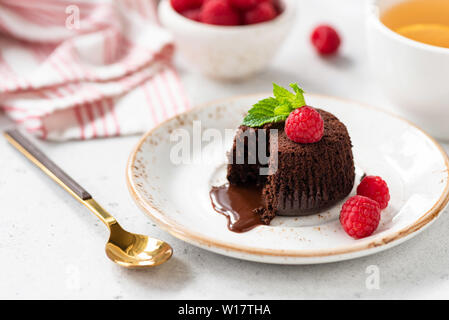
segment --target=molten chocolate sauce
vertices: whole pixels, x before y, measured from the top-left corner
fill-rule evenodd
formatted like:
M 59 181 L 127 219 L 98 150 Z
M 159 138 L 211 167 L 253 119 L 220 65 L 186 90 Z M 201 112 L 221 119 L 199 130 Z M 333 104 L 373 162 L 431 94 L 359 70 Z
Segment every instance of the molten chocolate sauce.
M 236 186 L 234 185 L 227 184 L 217 187 L 211 187 L 210 196 L 214 210 L 228 217 L 228 229 L 234 232 L 245 232 L 259 225 L 263 224 L 258 213 L 255 211 L 259 208 L 263 206 L 262 193 L 262 188 L 255 185 Z

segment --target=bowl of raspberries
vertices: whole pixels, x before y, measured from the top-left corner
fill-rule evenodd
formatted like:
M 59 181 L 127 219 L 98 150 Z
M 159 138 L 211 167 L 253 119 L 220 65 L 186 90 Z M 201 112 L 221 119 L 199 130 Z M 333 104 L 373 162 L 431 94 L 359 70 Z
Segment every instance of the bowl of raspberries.
M 221 79 L 238 79 L 245 78 L 265 68 L 279 49 L 294 23 L 296 14 L 296 0 L 162 0 L 159 5 L 158 13 L 161 24 L 172 33 L 177 47 L 185 59 L 192 68 L 210 77 Z

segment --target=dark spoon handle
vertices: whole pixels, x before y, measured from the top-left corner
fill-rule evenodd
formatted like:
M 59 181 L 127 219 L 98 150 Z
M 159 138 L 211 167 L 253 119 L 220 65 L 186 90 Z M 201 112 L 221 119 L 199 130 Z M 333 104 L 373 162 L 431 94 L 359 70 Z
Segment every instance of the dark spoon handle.
M 82 200 L 88 200 L 92 198 L 90 194 L 50 159 L 29 140 L 16 129 L 3 132 L 5 136 L 11 144 L 59 184 L 66 189 L 72 192 Z

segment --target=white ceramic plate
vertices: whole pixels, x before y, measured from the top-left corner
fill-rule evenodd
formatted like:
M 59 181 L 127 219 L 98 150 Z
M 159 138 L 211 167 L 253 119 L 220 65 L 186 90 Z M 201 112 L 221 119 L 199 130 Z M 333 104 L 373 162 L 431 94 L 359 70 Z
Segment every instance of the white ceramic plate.
M 372 254 L 394 246 L 412 237 L 436 220 L 449 201 L 449 160 L 443 149 L 425 133 L 405 120 L 376 109 L 348 101 L 316 95 L 306 95 L 306 101 L 310 105 L 322 108 L 333 113 L 347 126 L 354 145 L 353 151 L 357 170 L 357 186 L 359 177 L 364 173 L 382 176 L 389 184 L 391 200 L 387 209 L 383 211 L 380 226 L 372 236 L 359 240 L 355 240 L 346 235 L 339 223 L 338 218 L 341 203 L 320 214 L 306 217 L 276 217 L 270 226 L 259 226 L 246 233 L 235 233 L 228 230 L 226 217 L 214 211 L 210 203 L 209 192 L 212 185 L 219 185 L 225 182 L 226 153 L 232 144 L 232 134 L 223 142 L 217 139 L 202 143 L 202 148 L 197 148 L 190 153 L 192 163 L 174 164 L 169 155 L 179 140 L 170 141 L 170 133 L 183 129 L 192 136 L 194 120 L 200 120 L 203 134 L 209 129 L 236 129 L 241 122 L 243 116 L 251 105 L 268 94 L 250 96 L 238 97 L 197 108 L 169 120 L 150 131 L 142 138 L 130 157 L 127 170 L 127 178 L 129 189 L 134 199 L 147 215 L 159 226 L 176 237 L 199 247 L 232 257 L 268 263 L 293 264 L 323 263 L 348 259 Z

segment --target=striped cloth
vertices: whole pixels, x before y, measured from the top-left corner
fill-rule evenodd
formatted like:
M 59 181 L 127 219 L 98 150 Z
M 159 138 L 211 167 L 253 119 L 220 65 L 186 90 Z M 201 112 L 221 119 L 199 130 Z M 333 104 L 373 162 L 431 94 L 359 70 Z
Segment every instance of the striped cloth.
M 156 14 L 156 0 L 0 0 L 0 108 L 17 123 L 21 124 L 29 131 L 42 138 L 51 140 L 86 139 L 138 133 L 145 131 L 163 120 L 187 109 L 189 105 L 178 76 L 170 62 L 173 52 L 172 38 L 158 26 Z

